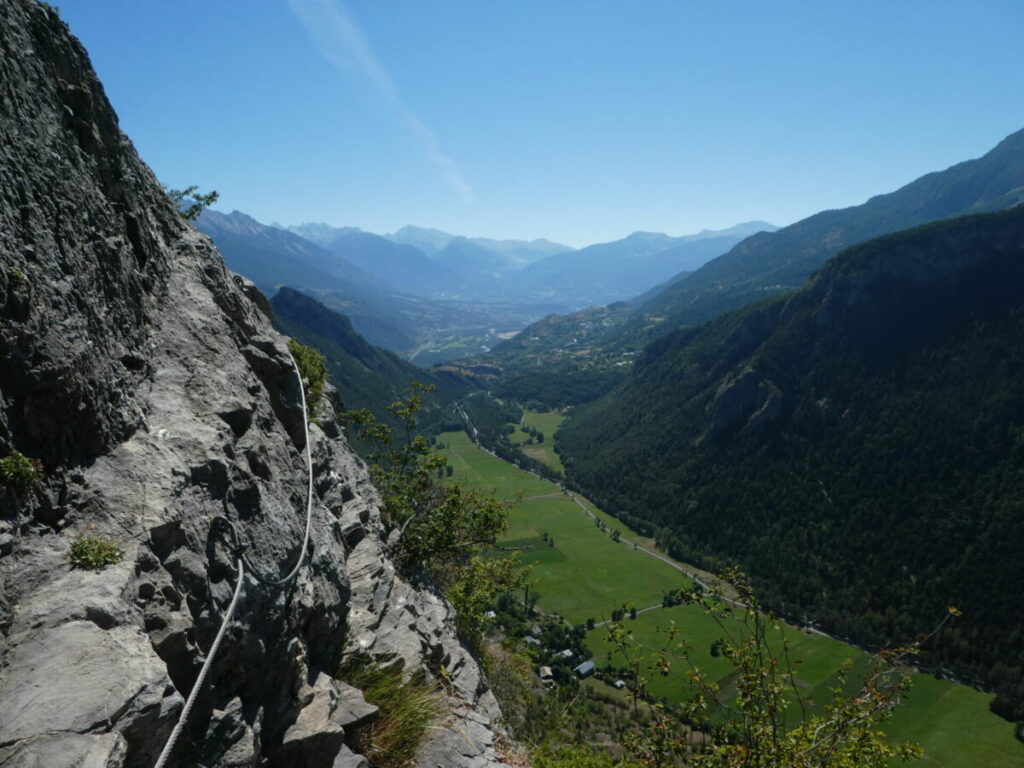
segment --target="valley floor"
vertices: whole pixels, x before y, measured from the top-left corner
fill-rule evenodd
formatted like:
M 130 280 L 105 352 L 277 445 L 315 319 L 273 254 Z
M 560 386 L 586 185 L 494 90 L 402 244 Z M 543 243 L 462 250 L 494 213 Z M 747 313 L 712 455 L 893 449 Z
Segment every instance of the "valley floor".
M 526 456 L 541 462 L 560 474 L 564 474 L 564 467 L 559 456 L 554 450 L 553 436 L 564 419 L 563 415 L 556 412 L 550 412 L 544 413 L 535 411 L 525 410 L 521 424 L 515 426 L 514 432 L 509 436 L 512 443 L 519 446 Z M 527 432 L 526 429 L 536 430 L 543 435 L 543 440 L 539 440 Z
M 463 431 L 438 437 L 459 484 L 493 493 L 499 500 L 518 501 L 510 512 L 510 526 L 501 544 L 522 549 L 518 560 L 532 566 L 541 611 L 560 614 L 575 625 L 594 619 L 595 625 L 609 618 L 612 611 L 628 604 L 638 608 L 637 619 L 626 620 L 638 644 L 652 643 L 671 621 L 680 627 L 698 665 L 729 691 L 729 665 L 711 654 L 711 645 L 721 632 L 711 619 L 694 606 L 660 607 L 663 595 L 670 590 L 690 586 L 689 574 L 704 582 L 711 578 L 652 550 L 654 545 L 588 502 L 569 495 L 557 485 L 517 468 L 476 446 Z M 914 740 L 926 750 L 920 765 L 944 768 L 1020 768 L 1024 763 L 1024 745 L 1014 737 L 1013 726 L 987 709 L 992 696 L 927 674 L 914 673 L 911 692 L 885 729 L 892 740 Z M 791 660 L 799 663 L 798 684 L 813 708 L 824 704 L 836 683 L 839 667 L 847 658 L 855 664 L 852 676 L 868 662 L 864 651 L 805 629 L 784 625 L 784 631 L 791 645 Z M 586 639 L 597 667 L 620 665 L 602 629 L 596 625 Z M 687 693 L 687 686 L 673 677 L 655 681 L 653 693 L 675 702 Z M 596 680 L 592 683 L 610 693 L 613 689 Z M 617 529 L 621 540 L 612 539 Z

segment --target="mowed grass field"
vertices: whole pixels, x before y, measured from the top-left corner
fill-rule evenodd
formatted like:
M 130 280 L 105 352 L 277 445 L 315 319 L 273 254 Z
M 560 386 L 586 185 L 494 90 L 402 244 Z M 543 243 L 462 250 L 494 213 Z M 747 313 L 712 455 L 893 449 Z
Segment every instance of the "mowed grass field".
M 589 617 L 599 621 L 629 600 L 640 608 L 658 604 L 666 591 L 690 584 L 676 570 L 639 552 L 601 532 L 577 505 L 564 495 L 555 484 L 541 480 L 481 450 L 463 433 L 444 433 L 438 441 L 451 447 L 444 452 L 453 468 L 453 479 L 468 487 L 490 492 L 503 501 L 522 497 L 511 511 L 508 530 L 501 540 L 505 546 L 529 547 L 516 556 L 521 562 L 533 564 L 532 574 L 539 597 L 538 607 L 545 612 L 559 613 L 573 623 L 584 623 Z M 546 533 L 555 546 L 550 546 L 542 537 Z
M 526 426 L 539 430 L 544 436 L 544 443 L 529 445 L 523 445 L 531 436 L 524 431 L 521 425 L 516 425 L 514 433 L 509 436 L 510 441 L 521 446 L 523 453 L 532 458 L 543 463 L 559 473 L 564 474 L 564 467 L 558 455 L 553 449 L 553 436 L 565 417 L 557 412 L 540 412 L 525 410 L 523 420 Z
M 926 756 L 915 765 L 945 768 L 976 768 L 980 767 L 1019 768 L 1024 764 L 1024 745 L 1014 737 L 1013 726 L 987 709 L 992 696 L 927 674 L 913 673 L 912 687 L 907 697 L 883 729 L 893 741 L 914 741 L 924 748 Z M 852 693 L 871 662 L 866 653 L 844 643 L 784 625 L 797 684 L 805 701 L 811 704 L 811 712 L 818 711 L 832 696 L 830 689 L 838 686 L 840 665 L 848 658 L 854 662 L 848 675 L 847 692 Z M 646 613 L 625 622 L 638 646 L 661 646 L 664 642 L 664 631 L 672 621 L 680 631 L 678 637 L 691 645 L 691 658 L 707 677 L 720 684 L 726 700 L 734 693 L 732 668 L 725 662 L 711 655 L 711 644 L 722 635 L 722 631 L 695 606 L 679 606 Z M 683 679 L 653 675 L 651 685 L 653 694 L 675 703 L 688 693 L 689 684 Z M 597 665 L 620 664 L 603 628 L 597 628 L 587 635 Z M 794 703 L 789 711 L 796 715 L 799 710 Z
M 660 603 L 663 592 L 687 583 L 683 576 L 669 566 L 609 538 L 559 488 L 481 450 L 462 432 L 442 434 L 438 441 L 449 446 L 444 452 L 453 468 L 453 479 L 468 487 L 492 493 L 501 500 L 522 499 L 510 514 L 510 526 L 502 540 L 508 546 L 525 547 L 517 557 L 525 564 L 532 564 L 541 611 L 560 613 L 573 623 L 608 618 L 610 611 L 628 601 L 641 608 Z M 925 748 L 925 757 L 914 765 L 941 768 L 1024 768 L 1024 745 L 1013 736 L 1013 725 L 991 713 L 987 707 L 992 695 L 916 672 L 910 694 L 884 729 L 894 741 L 913 740 Z M 647 612 L 625 622 L 637 644 L 654 645 L 670 621 L 680 628 L 680 637 L 692 647 L 692 657 L 705 674 L 721 683 L 728 697 L 731 669 L 725 661 L 711 656 L 711 644 L 722 635 L 717 625 L 696 606 L 678 606 Z M 784 625 L 799 685 L 805 698 L 820 705 L 827 701 L 843 660 L 854 659 L 851 680 L 868 666 L 867 654 L 841 642 Z M 681 680 L 655 677 L 651 685 L 655 695 L 675 702 L 686 693 L 688 685 Z M 610 647 L 603 627 L 588 633 L 588 644 L 598 667 L 608 664 Z M 610 527 L 633 539 L 636 535 L 627 526 L 587 504 Z

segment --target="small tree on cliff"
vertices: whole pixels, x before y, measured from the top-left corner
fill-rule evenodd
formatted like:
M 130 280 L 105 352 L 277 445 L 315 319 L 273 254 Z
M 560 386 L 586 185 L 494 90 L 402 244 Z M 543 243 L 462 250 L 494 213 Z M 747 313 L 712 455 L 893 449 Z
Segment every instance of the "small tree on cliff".
M 413 381 L 408 399 L 395 402 L 387 408 L 404 429 L 403 441 L 397 442 L 392 428 L 380 422 L 366 409 L 341 413 L 339 419 L 356 429 L 359 439 L 371 446 L 371 475 L 382 496 L 385 525 L 391 530 L 387 540 L 395 562 L 409 577 L 432 577 L 456 609 L 458 629 L 468 641 L 479 642 L 484 624 L 484 612 L 499 594 L 523 588 L 526 573 L 509 558 L 484 556 L 507 527 L 507 507 L 494 498 L 444 482 L 447 459 L 431 448 L 427 439 L 417 433 L 417 415 L 423 406 L 422 395 L 434 389 Z
M 219 199 L 219 193 L 213 190 L 208 193 L 200 193 L 197 185 L 192 185 L 184 189 L 174 189 L 164 186 L 164 191 L 172 200 L 184 218 L 191 221 L 197 219 L 204 208 L 213 204 Z

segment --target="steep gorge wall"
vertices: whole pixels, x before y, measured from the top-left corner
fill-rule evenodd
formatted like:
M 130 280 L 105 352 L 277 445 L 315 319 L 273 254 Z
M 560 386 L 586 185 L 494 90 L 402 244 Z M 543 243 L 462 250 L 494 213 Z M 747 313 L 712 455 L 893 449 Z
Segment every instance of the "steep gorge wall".
M 151 766 L 179 715 L 223 615 L 236 578 L 231 553 L 212 520 L 222 514 L 237 525 L 254 566 L 272 579 L 284 574 L 300 553 L 307 482 L 299 388 L 282 337 L 274 332 L 253 288 L 227 271 L 212 244 L 184 222 L 123 134 L 82 49 L 53 11 L 30 0 L 1 0 L 0 5 L 0 457 L 16 450 L 43 462 L 43 481 L 27 495 L 0 487 L 0 766 Z M 354 730 L 375 716 L 359 692 L 331 678 L 345 652 L 356 649 L 450 676 L 450 715 L 422 751 L 422 765 L 497 765 L 491 719 L 499 713 L 475 663 L 453 634 L 451 609 L 438 595 L 402 582 L 386 556 L 377 492 L 323 402 L 321 427 L 310 426 L 315 492 L 310 554 L 298 578 L 283 590 L 247 579 L 237 613 L 170 765 L 182 766 L 359 766 L 367 763 L 346 748 Z M 83 532 L 113 538 L 125 552 L 124 561 L 97 572 L 73 570 L 63 555 Z

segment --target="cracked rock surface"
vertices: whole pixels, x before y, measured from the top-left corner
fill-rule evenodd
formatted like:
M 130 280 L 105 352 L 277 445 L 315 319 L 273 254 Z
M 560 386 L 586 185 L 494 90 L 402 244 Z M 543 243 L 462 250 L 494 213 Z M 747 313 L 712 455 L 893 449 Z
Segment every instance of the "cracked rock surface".
M 2 0 L 0 15 L 0 458 L 17 450 L 41 462 L 43 478 L 27 493 L 0 486 L 0 767 L 152 766 L 181 711 L 231 598 L 237 571 L 219 516 L 235 524 L 253 567 L 270 580 L 286 574 L 301 552 L 307 481 L 299 387 L 283 338 L 275 332 L 252 285 L 227 271 L 213 245 L 183 220 L 124 135 L 83 50 L 54 12 L 32 0 Z M 358 650 L 436 674 L 443 667 L 452 678 L 451 709 L 423 749 L 420 764 L 478 767 L 501 764 L 495 749 L 498 708 L 475 662 L 455 637 L 450 606 L 440 596 L 399 579 L 387 556 L 376 491 L 323 401 L 321 427 L 310 426 L 315 491 L 309 555 L 297 578 L 283 590 L 247 578 L 237 611 L 171 761 L 171 766 L 367 766 L 350 736 L 377 716 L 360 692 L 331 677 L 346 652 Z M 84 534 L 111 538 L 125 553 L 122 561 L 97 572 L 73 569 L 64 554 Z

